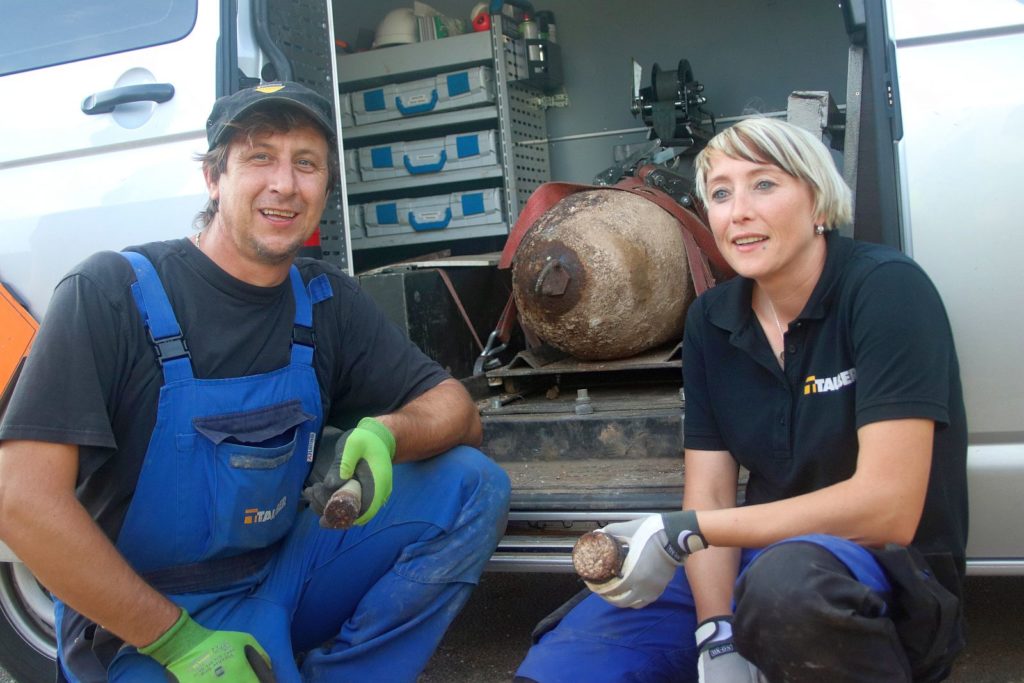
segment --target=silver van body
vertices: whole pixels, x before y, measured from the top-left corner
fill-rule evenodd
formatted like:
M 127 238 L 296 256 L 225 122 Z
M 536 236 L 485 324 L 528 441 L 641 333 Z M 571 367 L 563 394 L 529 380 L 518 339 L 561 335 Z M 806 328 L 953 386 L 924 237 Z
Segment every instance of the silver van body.
M 852 68 L 846 109 L 848 117 L 863 104 L 861 87 L 892 95 L 879 106 L 877 156 L 879 204 L 892 208 L 878 238 L 900 247 L 922 264 L 938 286 L 949 312 L 960 357 L 969 421 L 970 532 L 967 570 L 973 574 L 1024 574 L 1024 392 L 1024 366 L 1019 353 L 1024 335 L 1024 292 L 1015 242 L 1022 230 L 1017 197 L 1024 140 L 1024 0 L 843 0 L 849 22 L 875 32 L 875 76 L 862 84 Z M 401 1 L 360 3 L 356 0 L 275 2 L 171 0 L 168 16 L 158 19 L 110 10 L 87 21 L 93 3 L 65 1 L 63 10 L 50 10 L 71 39 L 77 26 L 90 26 L 102 38 L 104 23 L 123 22 L 111 52 L 86 46 L 76 57 L 34 57 L 40 34 L 55 27 L 26 20 L 17 8 L 4 22 L 23 38 L 0 50 L 0 100 L 3 104 L 0 180 L 9 202 L 0 219 L 0 280 L 38 320 L 43 318 L 51 291 L 66 271 L 94 251 L 184 236 L 207 196 L 194 154 L 205 150 L 203 122 L 216 97 L 266 73 L 277 58 L 262 35 L 275 12 L 314 17 L 305 38 L 322 58 L 318 68 L 338 99 L 335 27 L 372 12 L 381 15 Z M 55 655 L 52 607 L 48 594 L 16 558 L 0 546 L 0 664 L 23 680 L 42 680 Z M 526 542 L 502 544 L 490 568 L 507 571 L 568 571 L 572 533 L 560 538 L 547 534 L 543 549 Z M 596 21 L 619 0 L 550 0 L 564 29 L 564 52 L 603 54 L 615 47 L 567 29 Z M 563 516 L 513 509 L 513 519 L 544 524 L 613 519 L 618 515 L 583 509 Z M 337 260 L 352 262 L 344 177 L 336 194 Z M 644 40 L 645 28 L 621 26 L 623 50 Z M 95 101 L 121 96 L 127 100 L 103 112 Z M 552 149 L 552 168 L 565 168 L 569 155 Z M 464 2 L 438 0 L 433 5 L 454 13 Z M 675 8 L 670 0 L 644 0 L 662 11 Z M 152 41 L 137 38 L 156 26 Z

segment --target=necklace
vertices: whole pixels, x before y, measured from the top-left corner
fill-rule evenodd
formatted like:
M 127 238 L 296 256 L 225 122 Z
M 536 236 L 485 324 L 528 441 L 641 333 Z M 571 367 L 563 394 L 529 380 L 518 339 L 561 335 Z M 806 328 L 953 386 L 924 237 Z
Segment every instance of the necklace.
M 785 342 L 785 333 L 783 329 L 779 318 L 773 304 L 770 299 L 766 295 L 765 299 L 767 300 L 769 308 L 771 312 L 776 326 L 778 330 L 783 349 L 779 352 L 778 359 L 780 364 L 784 364 Z

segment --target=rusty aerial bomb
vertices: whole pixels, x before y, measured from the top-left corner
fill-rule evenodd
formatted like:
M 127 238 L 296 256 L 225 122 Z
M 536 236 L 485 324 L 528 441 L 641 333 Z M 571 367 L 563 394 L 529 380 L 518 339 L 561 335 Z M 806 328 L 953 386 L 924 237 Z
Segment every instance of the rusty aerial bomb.
M 598 189 L 571 194 L 553 206 L 527 231 L 516 252 L 513 268 L 513 293 L 522 323 L 548 344 L 582 360 L 606 360 L 629 357 L 681 337 L 687 307 L 694 297 L 680 224 L 671 214 L 653 203 L 628 192 L 609 189 Z

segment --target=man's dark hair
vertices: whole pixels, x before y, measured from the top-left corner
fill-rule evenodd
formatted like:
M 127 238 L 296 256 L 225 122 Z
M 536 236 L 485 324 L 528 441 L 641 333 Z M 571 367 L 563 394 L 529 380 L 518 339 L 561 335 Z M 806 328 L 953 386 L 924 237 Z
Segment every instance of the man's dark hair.
M 261 135 L 272 133 L 286 133 L 299 128 L 310 127 L 323 132 L 328 144 L 328 172 L 327 193 L 330 194 L 338 180 L 340 171 L 337 156 L 335 152 L 336 142 L 333 137 L 325 131 L 316 120 L 299 109 L 291 108 L 277 108 L 261 111 L 253 111 L 229 126 L 236 129 L 219 144 L 205 153 L 196 155 L 196 160 L 201 162 L 203 170 L 213 181 L 217 181 L 226 169 L 230 144 L 240 136 L 245 136 L 250 140 Z M 196 216 L 195 226 L 201 230 L 209 226 L 219 209 L 219 202 L 211 197 L 202 211 Z

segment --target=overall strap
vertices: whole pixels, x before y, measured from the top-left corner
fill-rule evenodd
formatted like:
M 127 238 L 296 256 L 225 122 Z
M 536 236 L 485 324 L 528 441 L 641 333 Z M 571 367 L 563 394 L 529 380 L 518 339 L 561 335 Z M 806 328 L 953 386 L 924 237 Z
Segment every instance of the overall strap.
M 132 295 L 144 321 L 150 341 L 156 351 L 157 357 L 162 367 L 165 383 L 189 379 L 193 379 L 193 374 L 189 350 L 163 286 L 155 269 L 149 260 L 141 254 L 133 252 L 120 252 L 122 256 L 128 260 L 136 274 L 137 281 L 131 285 Z
M 291 362 L 295 364 L 312 365 L 315 346 L 315 335 L 313 329 L 312 305 L 329 298 L 333 295 L 333 291 L 325 274 L 321 274 L 313 278 L 310 282 L 308 288 L 304 285 L 297 267 L 293 264 L 290 269 L 290 280 L 295 301 L 295 316 L 292 333 Z

